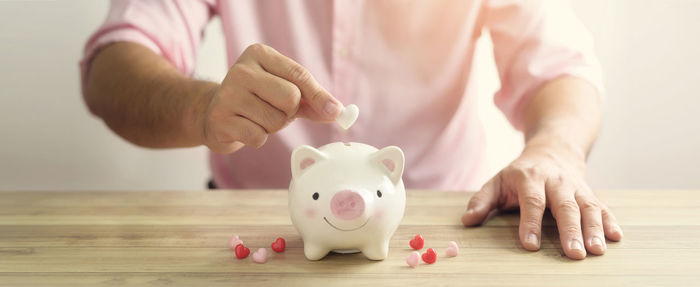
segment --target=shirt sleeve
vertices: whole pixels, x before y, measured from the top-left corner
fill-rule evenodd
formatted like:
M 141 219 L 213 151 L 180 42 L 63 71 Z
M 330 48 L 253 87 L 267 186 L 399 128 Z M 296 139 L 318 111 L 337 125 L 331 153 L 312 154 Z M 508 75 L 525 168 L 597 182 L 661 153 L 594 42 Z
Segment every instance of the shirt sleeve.
M 138 43 L 152 50 L 169 61 L 181 72 L 186 75 L 192 75 L 194 71 L 197 50 L 201 42 L 203 30 L 213 16 L 215 4 L 213 0 L 185 0 L 151 1 L 129 0 L 112 0 L 106 20 L 90 38 L 85 45 L 83 58 L 80 63 L 82 87 L 85 92 L 86 78 L 90 62 L 97 51 L 108 44 L 123 41 Z
M 523 111 L 526 104 L 539 87 L 548 81 L 564 75 L 574 76 L 590 82 L 598 91 L 599 96 L 603 95 L 603 86 L 600 66 L 594 52 L 592 37 L 575 15 L 567 0 L 488 0 L 485 5 L 484 24 L 489 31 L 493 42 L 495 60 L 501 83 L 501 87 L 494 97 L 495 104 L 503 112 L 514 127 L 520 131 L 523 127 Z

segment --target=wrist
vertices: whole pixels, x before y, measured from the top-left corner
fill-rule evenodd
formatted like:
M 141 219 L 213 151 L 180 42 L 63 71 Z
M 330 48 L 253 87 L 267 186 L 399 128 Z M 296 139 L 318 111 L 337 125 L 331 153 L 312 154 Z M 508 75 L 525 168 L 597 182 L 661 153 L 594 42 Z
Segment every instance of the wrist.
M 587 155 L 597 136 L 599 125 L 593 125 L 585 124 L 579 119 L 553 119 L 549 120 L 543 120 L 526 131 L 525 134 L 526 147 L 539 148 L 543 147 L 556 149 L 567 152 L 585 161 Z
M 524 152 L 533 151 L 544 151 L 548 153 L 552 153 L 558 156 L 563 156 L 568 159 L 583 162 L 585 162 L 587 157 L 588 149 L 585 145 L 559 133 L 553 132 L 540 132 L 528 138 L 525 145 Z
M 219 88 L 219 84 L 211 82 L 201 81 L 196 81 L 192 84 L 196 86 L 192 91 L 194 98 L 192 104 L 187 107 L 184 114 L 182 125 L 189 142 L 191 142 L 193 146 L 204 145 L 206 141 L 206 118 L 212 102 Z

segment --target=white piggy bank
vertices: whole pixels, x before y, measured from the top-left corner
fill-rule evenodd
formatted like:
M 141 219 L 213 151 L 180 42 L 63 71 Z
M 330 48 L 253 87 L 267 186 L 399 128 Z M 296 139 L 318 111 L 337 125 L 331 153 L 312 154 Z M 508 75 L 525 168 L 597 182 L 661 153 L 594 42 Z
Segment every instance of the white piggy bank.
M 316 149 L 307 145 L 299 146 L 292 152 L 291 159 L 292 178 L 289 191 L 289 206 L 292 222 L 304 240 L 304 253 L 308 260 L 319 260 L 332 251 L 344 253 L 361 251 L 370 260 L 383 260 L 388 256 L 389 241 L 402 219 L 405 207 L 405 189 L 401 178 L 404 167 L 404 154 L 398 147 L 391 146 L 378 150 L 372 146 L 360 143 L 345 143 L 335 142 Z

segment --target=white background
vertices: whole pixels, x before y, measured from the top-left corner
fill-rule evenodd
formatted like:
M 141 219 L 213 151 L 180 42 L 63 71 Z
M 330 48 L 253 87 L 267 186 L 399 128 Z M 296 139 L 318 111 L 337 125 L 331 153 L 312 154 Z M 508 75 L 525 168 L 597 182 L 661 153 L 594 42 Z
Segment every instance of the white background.
M 173 150 L 147 150 L 130 145 L 113 134 L 98 120 L 89 114 L 80 96 L 78 64 L 85 41 L 104 19 L 109 3 L 105 1 L 0 1 L 0 190 L 71 190 L 75 189 L 124 190 L 147 189 L 171 190 L 202 189 L 208 177 L 207 153 L 204 148 Z M 607 92 L 604 129 L 590 159 L 589 180 L 594 188 L 650 189 L 655 188 L 699 188 L 700 136 L 700 75 L 700 1 L 688 0 L 574 0 L 573 5 L 577 13 L 596 38 L 598 53 L 606 74 Z M 479 42 L 476 65 L 480 86 L 481 115 L 486 125 L 492 174 L 517 155 L 522 145 L 521 135 L 511 129 L 492 102 L 492 95 L 498 86 L 488 38 L 484 37 Z M 219 20 L 214 20 L 207 29 L 205 41 L 199 53 L 198 77 L 221 80 L 227 70 Z

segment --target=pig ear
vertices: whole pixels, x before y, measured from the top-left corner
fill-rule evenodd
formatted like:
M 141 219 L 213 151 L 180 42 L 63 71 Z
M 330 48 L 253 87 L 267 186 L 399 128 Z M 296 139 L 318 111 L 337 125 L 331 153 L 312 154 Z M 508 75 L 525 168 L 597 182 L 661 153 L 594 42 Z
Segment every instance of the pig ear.
M 311 166 L 319 162 L 319 161 L 327 159 L 327 156 L 322 152 L 310 146 L 306 145 L 302 145 L 294 149 L 291 156 L 291 165 L 292 177 L 295 178 L 299 176 Z
M 379 164 L 382 169 L 386 171 L 389 177 L 395 185 L 398 183 L 402 176 L 404 168 L 404 155 L 401 149 L 395 146 L 390 146 L 382 149 L 376 152 L 372 156 L 372 160 Z

